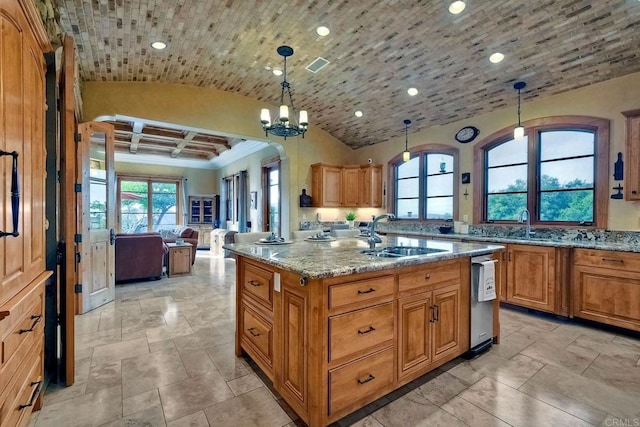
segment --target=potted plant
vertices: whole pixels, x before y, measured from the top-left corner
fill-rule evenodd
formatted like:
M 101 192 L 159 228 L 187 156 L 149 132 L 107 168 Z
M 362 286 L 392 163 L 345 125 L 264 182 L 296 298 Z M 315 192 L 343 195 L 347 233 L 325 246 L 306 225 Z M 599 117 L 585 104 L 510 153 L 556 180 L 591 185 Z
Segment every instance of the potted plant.
M 356 217 L 356 213 L 354 212 L 347 212 L 345 216 L 346 220 L 349 225 L 349 228 L 355 228 L 354 222 L 355 222 Z

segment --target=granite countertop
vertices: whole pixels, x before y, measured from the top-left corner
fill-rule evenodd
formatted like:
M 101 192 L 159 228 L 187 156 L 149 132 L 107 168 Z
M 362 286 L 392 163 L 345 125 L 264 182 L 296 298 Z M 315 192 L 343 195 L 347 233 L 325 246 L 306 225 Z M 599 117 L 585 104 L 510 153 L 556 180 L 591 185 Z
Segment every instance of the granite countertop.
M 421 264 L 462 257 L 485 255 L 504 249 L 504 246 L 446 241 L 412 237 L 394 236 L 384 236 L 381 243 L 376 244 L 378 249 L 387 246 L 415 246 L 442 249 L 442 252 L 398 258 L 381 258 L 361 252 L 369 247 L 365 239 L 355 238 L 348 238 L 325 242 L 294 241 L 290 244 L 274 245 L 257 245 L 248 243 L 223 245 L 223 247 L 236 254 L 261 261 L 269 265 L 297 273 L 304 277 L 314 279 L 368 272 Z
M 418 232 L 395 230 L 386 232 L 391 235 L 444 239 L 459 239 L 471 242 L 484 242 L 502 244 L 520 244 L 542 246 L 565 248 L 578 248 L 640 253 L 640 244 L 633 242 L 616 242 L 593 240 L 566 240 L 543 238 L 534 238 L 529 239 L 521 238 L 493 236 L 487 236 L 467 234 L 451 233 L 446 234 L 426 232 Z

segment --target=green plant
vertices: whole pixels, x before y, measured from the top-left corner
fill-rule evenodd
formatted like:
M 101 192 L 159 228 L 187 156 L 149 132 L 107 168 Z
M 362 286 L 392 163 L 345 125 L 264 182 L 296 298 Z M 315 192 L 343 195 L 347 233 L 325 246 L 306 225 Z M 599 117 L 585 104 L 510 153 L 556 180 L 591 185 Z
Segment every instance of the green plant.
M 346 220 L 348 221 L 352 221 L 356 219 L 356 213 L 354 212 L 347 212 L 345 216 Z

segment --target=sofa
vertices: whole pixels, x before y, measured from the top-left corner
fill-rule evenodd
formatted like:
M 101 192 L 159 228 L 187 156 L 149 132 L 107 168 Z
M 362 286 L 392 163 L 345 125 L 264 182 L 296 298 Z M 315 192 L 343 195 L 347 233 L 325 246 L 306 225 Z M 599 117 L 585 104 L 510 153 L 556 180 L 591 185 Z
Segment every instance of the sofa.
M 162 277 L 165 257 L 168 252 L 168 248 L 164 242 L 160 233 L 151 232 L 147 233 L 138 233 L 130 234 L 122 233 L 116 234 L 115 245 L 115 281 L 118 282 L 152 278 L 158 279 Z
M 190 227 L 182 226 L 178 226 L 172 231 L 166 232 L 165 230 L 163 233 L 163 239 L 165 243 L 175 243 L 178 238 L 183 239 L 185 243 L 189 243 L 192 245 L 191 260 L 193 266 L 196 256 L 196 251 L 198 246 L 199 232 Z

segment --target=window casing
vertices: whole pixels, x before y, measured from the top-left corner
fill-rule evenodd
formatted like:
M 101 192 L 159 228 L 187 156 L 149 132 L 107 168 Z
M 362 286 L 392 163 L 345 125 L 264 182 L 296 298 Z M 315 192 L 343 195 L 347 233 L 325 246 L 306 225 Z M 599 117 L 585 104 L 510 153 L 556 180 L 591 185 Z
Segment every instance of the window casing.
M 127 233 L 135 233 L 174 229 L 178 224 L 182 223 L 181 190 L 181 179 L 174 178 L 124 176 L 118 176 L 117 182 L 118 214 L 120 232 Z
M 400 154 L 389 163 L 390 179 L 390 201 L 389 206 L 398 219 L 413 219 L 429 221 L 439 221 L 451 219 L 457 219 L 457 190 L 458 150 L 452 147 L 441 145 L 425 145 L 411 149 L 411 159 L 407 162 L 403 162 Z
M 479 159 L 476 164 L 474 215 L 476 222 L 515 223 L 526 208 L 529 212 L 532 225 L 592 226 L 606 228 L 608 199 L 607 189 L 608 183 L 609 124 L 607 120 L 580 116 L 563 116 L 535 120 L 524 123 L 526 134 L 522 140 L 513 140 L 512 128 L 508 128 L 485 139 L 474 148 L 475 159 Z

